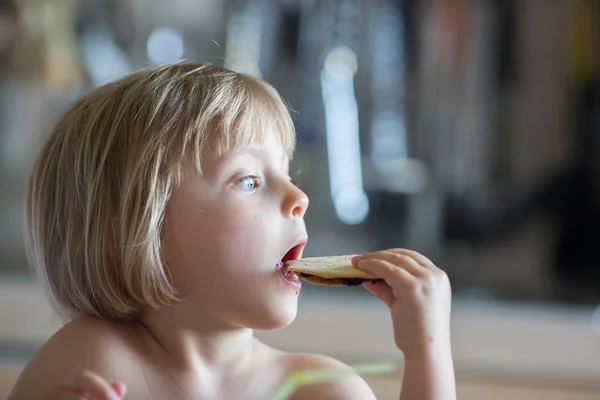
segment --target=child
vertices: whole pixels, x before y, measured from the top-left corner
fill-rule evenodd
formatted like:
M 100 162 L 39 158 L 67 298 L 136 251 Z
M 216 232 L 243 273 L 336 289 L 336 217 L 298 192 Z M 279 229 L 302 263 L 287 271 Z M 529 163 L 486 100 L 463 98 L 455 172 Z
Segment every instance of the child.
M 299 369 L 345 367 L 336 360 L 313 354 L 288 354 L 269 347 L 254 338 L 253 331 L 283 328 L 295 319 L 300 283 L 296 277 L 281 271 L 282 257 L 300 257 L 307 240 L 303 217 L 308 205 L 307 196 L 289 181 L 288 166 L 296 139 L 289 114 L 274 88 L 254 78 L 213 66 L 187 63 L 138 72 L 83 96 L 60 120 L 40 153 L 31 178 L 27 210 L 31 259 L 60 309 L 71 319 L 28 363 L 11 394 L 9 400 L 126 399 L 268 399 L 289 374 Z M 402 399 L 455 399 L 455 392 L 449 333 L 450 285 L 446 275 L 426 258 L 409 250 L 396 249 L 363 255 L 353 260 L 354 265 L 385 281 L 364 286 L 391 308 L 395 342 L 406 359 Z M 346 379 L 299 388 L 292 399 L 375 399 L 371 389 L 355 374 Z

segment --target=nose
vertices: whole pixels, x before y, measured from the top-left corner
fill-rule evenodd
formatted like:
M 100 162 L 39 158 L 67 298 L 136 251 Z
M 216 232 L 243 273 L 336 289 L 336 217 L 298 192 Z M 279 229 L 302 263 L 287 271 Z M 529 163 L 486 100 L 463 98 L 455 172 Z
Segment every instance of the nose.
M 304 192 L 294 185 L 290 183 L 291 188 L 289 190 L 285 199 L 283 203 L 283 212 L 286 217 L 291 218 L 303 218 L 305 214 L 309 204 L 309 200 L 307 196 Z

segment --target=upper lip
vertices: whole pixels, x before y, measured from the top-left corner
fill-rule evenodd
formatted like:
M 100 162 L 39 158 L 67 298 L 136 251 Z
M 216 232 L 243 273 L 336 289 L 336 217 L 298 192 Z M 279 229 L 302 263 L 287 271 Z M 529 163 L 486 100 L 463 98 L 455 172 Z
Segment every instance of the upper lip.
M 294 241 L 290 248 L 283 254 L 282 259 L 286 257 L 286 261 L 291 260 L 296 260 L 301 258 L 304 249 L 308 240 L 308 235 L 304 234 Z M 286 255 L 290 255 L 287 258 Z

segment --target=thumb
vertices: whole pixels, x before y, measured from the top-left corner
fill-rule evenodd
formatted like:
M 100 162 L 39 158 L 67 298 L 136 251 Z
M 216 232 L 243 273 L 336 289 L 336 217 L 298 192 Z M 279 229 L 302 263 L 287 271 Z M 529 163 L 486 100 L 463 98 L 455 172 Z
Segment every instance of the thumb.
M 387 283 L 383 282 L 367 282 L 362 285 L 366 290 L 377 297 L 385 303 L 390 308 L 395 299 L 391 287 Z
M 111 385 L 112 389 L 122 398 L 124 398 L 126 394 L 127 390 L 126 386 L 124 383 L 120 382 L 113 382 Z

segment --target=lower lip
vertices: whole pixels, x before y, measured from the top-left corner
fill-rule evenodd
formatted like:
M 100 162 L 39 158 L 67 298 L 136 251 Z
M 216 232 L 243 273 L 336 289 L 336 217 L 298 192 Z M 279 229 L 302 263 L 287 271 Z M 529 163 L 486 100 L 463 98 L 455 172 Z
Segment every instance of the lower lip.
M 283 263 L 280 262 L 276 267 L 282 279 L 289 285 L 295 289 L 299 290 L 301 288 L 302 284 L 297 275 L 291 272 L 285 270 L 283 266 Z

